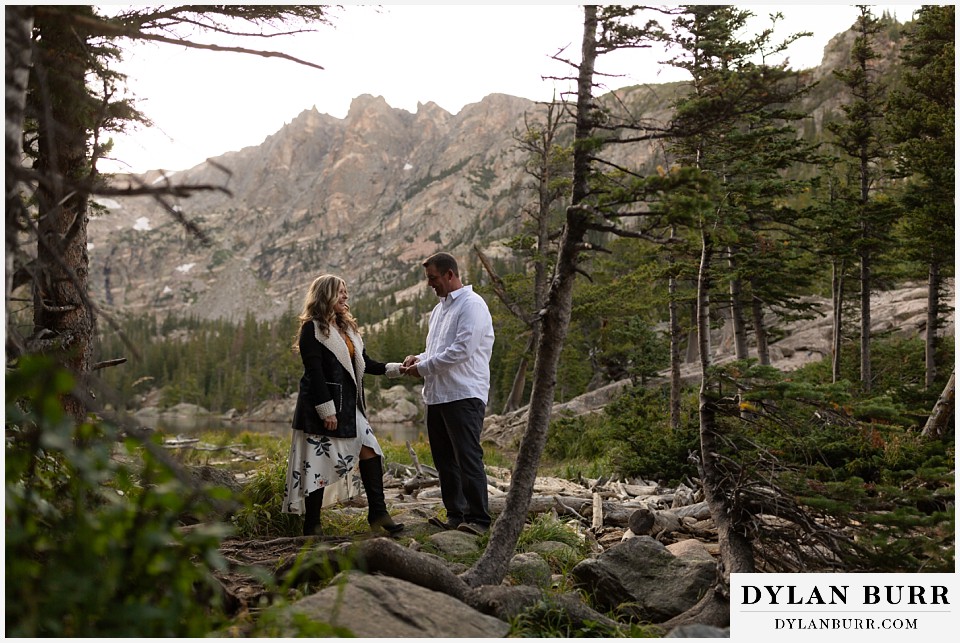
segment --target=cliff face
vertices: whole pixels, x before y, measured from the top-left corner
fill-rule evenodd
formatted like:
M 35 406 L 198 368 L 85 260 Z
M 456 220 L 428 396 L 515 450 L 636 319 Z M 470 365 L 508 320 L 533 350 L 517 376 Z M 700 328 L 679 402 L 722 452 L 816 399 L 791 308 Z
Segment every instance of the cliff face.
M 90 221 L 92 275 L 95 294 L 109 305 L 131 310 L 180 311 L 204 317 L 239 317 L 252 310 L 259 318 L 275 316 L 294 302 L 312 277 L 327 271 L 343 275 L 353 287 L 385 291 L 419 273 L 419 262 L 441 248 L 463 255 L 473 244 L 501 236 L 515 229 L 521 204 L 528 197 L 521 188 L 523 156 L 515 148 L 513 133 L 523 126 L 523 114 L 537 108 L 528 100 L 495 94 L 453 116 L 432 103 L 421 105 L 415 114 L 389 107 L 381 97 L 356 97 L 346 118 L 339 120 L 308 109 L 260 145 L 229 153 L 167 179 L 181 185 L 225 185 L 231 195 L 209 190 L 171 204 L 210 236 L 209 247 L 193 239 L 153 199 L 138 197 L 104 202 L 109 212 Z M 166 179 L 154 173 L 139 178 L 150 184 Z
M 355 294 L 384 296 L 414 284 L 420 278 L 420 261 L 441 249 L 465 258 L 476 244 L 484 248 L 520 230 L 522 207 L 534 200 L 523 165 L 526 160 L 513 137 L 529 122 L 542 121 L 542 107 L 525 99 L 495 93 L 453 115 L 432 103 L 420 104 L 415 114 L 389 107 L 382 97 L 358 96 L 343 120 L 308 109 L 261 144 L 225 154 L 170 178 L 151 173 L 134 178 L 147 184 L 168 180 L 176 184 L 225 186 L 230 193 L 209 190 L 167 203 L 201 228 L 211 242 L 206 246 L 191 236 L 152 198 L 138 197 L 104 201 L 105 213 L 92 220 L 89 229 L 93 297 L 112 308 L 159 313 L 178 312 L 205 318 L 241 318 L 249 312 L 262 320 L 299 306 L 305 286 L 318 274 L 332 271 L 345 277 Z M 824 121 L 834 114 L 844 95 L 829 70 L 844 65 L 852 36 L 849 32 L 837 36 L 824 52 L 824 66 L 807 72 L 822 84 L 806 98 L 803 107 L 813 115 L 803 125 L 803 136 L 819 136 Z M 631 116 L 661 127 L 670 116 L 668 105 L 683 83 L 624 88 L 605 98 L 614 116 L 626 109 Z M 637 144 L 612 151 L 612 161 L 625 166 L 652 169 L 659 159 L 654 144 Z M 882 51 L 893 60 L 899 47 L 888 43 Z M 120 175 L 115 181 L 121 186 L 131 179 Z

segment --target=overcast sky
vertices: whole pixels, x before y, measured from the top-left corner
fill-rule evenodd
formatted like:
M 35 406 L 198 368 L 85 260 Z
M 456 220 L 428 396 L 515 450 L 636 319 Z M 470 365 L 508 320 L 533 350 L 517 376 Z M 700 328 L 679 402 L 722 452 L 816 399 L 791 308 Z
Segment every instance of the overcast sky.
M 325 67 L 321 71 L 280 59 L 195 50 L 166 44 L 140 43 L 127 46 L 122 70 L 129 75 L 128 88 L 155 126 L 115 139 L 114 162 L 104 161 L 98 167 L 107 172 L 188 169 L 208 158 L 256 144 L 314 105 L 321 113 L 344 119 L 353 98 L 363 94 L 382 96 L 390 106 L 415 113 L 418 103 L 434 102 L 452 114 L 494 92 L 544 101 L 568 86 L 541 77 L 567 75 L 569 70 L 549 56 L 566 46 L 573 61 L 578 61 L 583 16 L 578 4 L 472 5 L 412 5 L 385 3 L 382 7 L 346 6 L 335 14 L 334 27 L 318 26 L 316 32 L 275 39 L 217 39 L 218 44 L 282 51 Z M 766 17 L 774 10 L 785 15 L 776 32 L 781 38 L 802 30 L 815 34 L 792 45 L 788 52 L 792 67 L 802 69 L 819 65 L 824 47 L 833 36 L 851 26 L 859 12 L 854 4 L 764 4 L 744 2 L 736 4 L 757 14 L 755 31 L 770 25 Z M 601 59 L 598 70 L 623 75 L 607 80 L 610 89 L 645 82 L 654 83 L 685 79 L 677 70 L 658 64 L 664 53 L 643 50 Z M 881 3 L 873 5 L 876 15 L 887 9 L 904 23 L 920 5 Z M 194 36 L 195 41 L 212 42 L 208 36 Z

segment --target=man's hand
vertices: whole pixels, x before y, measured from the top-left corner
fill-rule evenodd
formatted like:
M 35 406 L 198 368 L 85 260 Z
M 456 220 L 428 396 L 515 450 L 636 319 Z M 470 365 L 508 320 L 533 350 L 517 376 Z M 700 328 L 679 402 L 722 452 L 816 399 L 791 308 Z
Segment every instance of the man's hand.
M 415 378 L 421 378 L 417 365 L 420 361 L 418 356 L 413 355 L 409 355 L 403 360 L 403 365 L 400 369 L 400 372 L 405 375 L 409 375 Z

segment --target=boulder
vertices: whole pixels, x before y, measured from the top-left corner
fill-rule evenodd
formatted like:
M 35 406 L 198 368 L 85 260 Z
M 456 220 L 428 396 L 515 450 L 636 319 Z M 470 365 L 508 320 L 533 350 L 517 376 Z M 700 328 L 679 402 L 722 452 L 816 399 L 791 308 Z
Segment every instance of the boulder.
M 546 588 L 550 587 L 552 580 L 552 570 L 546 560 L 538 554 L 533 552 L 515 554 L 509 563 L 507 575 L 517 584 Z
M 256 422 L 280 422 L 289 423 L 294 414 L 294 410 L 296 405 L 297 393 L 294 393 L 289 396 L 279 399 L 272 399 L 264 401 L 248 412 L 243 419 Z
M 619 396 L 632 382 L 628 379 L 623 379 L 606 385 L 585 393 L 566 402 L 555 404 L 552 409 L 552 417 L 573 417 L 595 412 Z M 515 447 L 526 424 L 529 410 L 529 404 L 515 411 L 502 415 L 492 415 L 485 418 L 480 440 L 492 442 L 500 448 L 508 448 Z
M 567 567 L 566 563 L 580 559 L 579 552 L 573 547 L 565 543 L 556 541 L 541 541 L 528 545 L 527 550 L 538 554 L 548 562 L 554 562 L 561 567 Z
M 485 638 L 504 637 L 511 628 L 508 623 L 484 614 L 454 598 L 393 577 L 363 574 L 354 570 L 337 575 L 326 588 L 282 609 L 277 622 L 280 630 L 276 636 L 287 637 L 302 634 L 296 617 L 341 628 L 357 638 L 398 638 L 402 637 L 431 638 L 470 637 Z
M 412 390 L 402 385 L 397 385 L 379 391 L 379 398 L 375 409 L 372 403 L 369 414 L 371 423 L 375 425 L 384 424 L 399 424 L 413 422 L 422 417 L 421 398 L 417 390 Z M 372 395 L 368 393 L 367 400 L 373 399 Z
M 189 403 L 179 403 L 161 412 L 161 416 L 175 418 L 182 418 L 184 419 L 207 415 L 211 415 L 210 411 L 198 405 Z
M 139 409 L 132 414 L 137 423 L 143 425 L 150 427 L 156 427 L 160 413 L 160 409 L 155 406 L 147 406 Z
M 600 611 L 615 610 L 637 622 L 662 623 L 694 606 L 703 594 L 714 583 L 716 576 L 716 565 L 714 561 L 676 557 L 660 543 L 648 536 L 639 536 L 617 544 L 595 558 L 583 560 L 572 569 L 575 584 L 595 595 Z
M 471 534 L 454 530 L 449 531 L 442 531 L 428 537 L 428 541 L 444 554 L 454 557 L 468 556 L 476 553 L 480 550 L 477 538 Z
M 686 559 L 691 561 L 696 560 L 712 563 L 716 561 L 702 542 L 694 538 L 687 539 L 678 541 L 666 546 L 668 551 L 678 558 Z

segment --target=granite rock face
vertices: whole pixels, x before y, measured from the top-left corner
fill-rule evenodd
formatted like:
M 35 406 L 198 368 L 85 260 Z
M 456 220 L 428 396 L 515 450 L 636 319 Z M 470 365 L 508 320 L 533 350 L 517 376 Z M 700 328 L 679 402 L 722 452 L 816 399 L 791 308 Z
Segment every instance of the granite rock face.
M 131 311 L 178 312 L 209 319 L 275 318 L 288 309 L 299 307 L 306 286 L 318 273 L 333 272 L 346 278 L 355 296 L 389 295 L 419 279 L 421 260 L 442 248 L 466 257 L 475 242 L 483 246 L 517 231 L 520 207 L 530 197 L 522 186 L 524 154 L 518 150 L 512 134 L 523 126 L 523 115 L 538 108 L 525 99 L 495 93 L 453 115 L 432 103 L 421 105 L 415 114 L 388 106 L 383 98 L 365 95 L 355 98 L 345 119 L 336 119 L 309 108 L 259 145 L 232 152 L 175 175 L 156 171 L 135 178 L 116 176 L 118 186 L 133 182 L 224 186 L 229 192 L 207 190 L 179 200 L 174 206 L 208 235 L 209 246 L 191 237 L 154 199 L 139 197 L 105 200 L 106 213 L 90 221 L 91 286 L 96 297 L 109 305 Z

